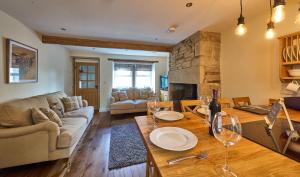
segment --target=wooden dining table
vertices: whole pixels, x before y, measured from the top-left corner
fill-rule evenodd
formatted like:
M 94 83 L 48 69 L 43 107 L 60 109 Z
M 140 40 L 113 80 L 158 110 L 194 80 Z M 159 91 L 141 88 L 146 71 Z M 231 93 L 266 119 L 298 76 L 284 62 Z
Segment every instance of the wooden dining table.
M 218 165 L 223 165 L 225 156 L 225 148 L 220 142 L 208 133 L 208 126 L 203 117 L 196 113 L 186 112 L 184 113 L 184 118 L 178 121 L 170 122 L 159 120 L 158 123 L 158 127 L 179 127 L 190 131 L 198 137 L 198 143 L 193 149 L 179 152 L 171 151 L 160 148 L 151 143 L 149 136 L 153 129 L 153 121 L 151 117 L 143 116 L 135 117 L 136 122 L 145 146 L 147 150 L 147 161 L 146 176 L 169 177 L 199 177 L 220 176 L 216 170 Z M 246 176 L 257 177 L 300 177 L 300 163 L 245 138 L 243 138 L 235 145 L 229 147 L 229 153 L 228 162 L 230 167 L 237 175 L 242 177 Z M 241 123 L 249 122 L 253 121 L 264 120 L 263 115 L 258 115 L 230 108 L 223 110 L 228 114 L 237 115 Z M 205 151 L 209 153 L 207 159 L 191 159 L 179 162 L 178 164 L 172 165 L 168 165 L 167 161 L 171 159 L 175 159 L 180 157 L 198 154 Z M 288 110 L 292 120 L 300 122 L 300 112 L 291 110 Z M 282 113 L 278 116 L 283 118 L 284 114 Z

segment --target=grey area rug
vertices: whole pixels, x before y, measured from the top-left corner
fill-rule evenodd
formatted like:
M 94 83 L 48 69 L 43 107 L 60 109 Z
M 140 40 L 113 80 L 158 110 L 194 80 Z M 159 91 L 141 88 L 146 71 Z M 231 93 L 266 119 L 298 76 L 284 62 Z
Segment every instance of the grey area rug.
M 146 148 L 145 148 L 137 127 L 133 119 L 124 119 L 126 120 L 114 121 L 112 122 L 111 135 L 110 145 L 109 158 L 109 163 L 108 167 L 110 171 L 111 170 L 124 167 L 142 163 L 146 162 L 146 158 L 147 154 Z

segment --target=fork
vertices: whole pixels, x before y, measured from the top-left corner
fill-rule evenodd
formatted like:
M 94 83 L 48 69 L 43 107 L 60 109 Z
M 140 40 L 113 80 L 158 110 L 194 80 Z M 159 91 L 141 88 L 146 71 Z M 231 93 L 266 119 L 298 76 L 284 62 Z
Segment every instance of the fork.
M 208 156 L 208 152 L 202 152 L 197 155 L 194 155 L 183 157 L 178 158 L 171 160 L 166 161 L 168 162 L 168 165 L 174 165 L 181 161 L 194 158 L 201 159 L 199 160 L 206 159 Z

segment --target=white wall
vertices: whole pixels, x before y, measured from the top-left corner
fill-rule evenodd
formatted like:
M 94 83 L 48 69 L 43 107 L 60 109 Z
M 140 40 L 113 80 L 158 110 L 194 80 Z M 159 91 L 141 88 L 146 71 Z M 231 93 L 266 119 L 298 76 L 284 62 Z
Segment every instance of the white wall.
M 66 74 L 65 73 L 70 71 L 72 66 L 69 57 L 69 52 L 64 48 L 59 46 L 53 45 L 46 45 L 42 44 L 39 36 L 35 32 L 28 28 L 18 21 L 0 10 L 0 38 L 1 40 L 0 45 L 0 102 L 2 102 L 13 99 L 27 97 L 50 92 L 53 92 L 66 89 L 67 93 L 69 94 L 70 89 L 65 86 L 65 77 L 61 77 Z M 5 84 L 5 62 L 6 58 L 5 47 L 5 38 L 9 38 L 28 45 L 38 49 L 39 54 L 38 57 L 39 74 L 38 76 L 39 80 L 38 83 L 20 84 Z
M 279 43 L 276 38 L 270 41 L 266 39 L 264 35 L 266 30 L 269 12 L 265 12 L 265 13 L 250 19 L 246 17 L 246 24 L 249 32 L 243 37 L 236 36 L 234 33 L 234 27 L 222 33 L 221 60 L 222 95 L 229 98 L 241 96 L 250 96 L 253 103 L 256 104 L 266 104 L 269 98 L 279 98 L 280 96 L 281 83 L 279 77 Z M 279 36 L 290 33 L 300 31 L 300 26 L 294 23 L 298 8 L 298 4 L 296 0 L 288 0 L 286 10 L 286 19 L 282 22 L 276 25 L 277 36 Z
M 155 64 L 156 72 L 155 71 L 156 78 L 155 80 L 156 90 L 159 94 L 159 87 L 160 85 L 159 76 L 168 72 L 168 57 L 152 57 L 140 56 L 118 55 L 112 55 L 96 53 L 83 51 L 79 51 L 71 50 L 70 53 L 71 56 L 90 57 L 99 57 L 100 59 L 100 111 L 106 111 L 109 109 L 110 97 L 112 86 L 113 77 L 112 79 L 113 68 L 112 61 L 108 61 L 108 58 L 119 59 L 124 59 L 143 60 L 154 61 L 158 61 L 160 62 Z

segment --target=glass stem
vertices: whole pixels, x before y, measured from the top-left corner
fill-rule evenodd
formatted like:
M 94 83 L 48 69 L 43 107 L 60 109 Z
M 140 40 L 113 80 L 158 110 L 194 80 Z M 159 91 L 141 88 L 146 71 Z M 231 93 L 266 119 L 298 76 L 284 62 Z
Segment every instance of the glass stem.
M 153 122 L 153 127 L 155 130 L 156 126 L 156 122 L 154 114 L 156 112 L 154 112 L 152 116 Z
M 228 160 L 228 145 L 225 145 L 225 162 L 224 169 L 227 171 L 229 171 Z

